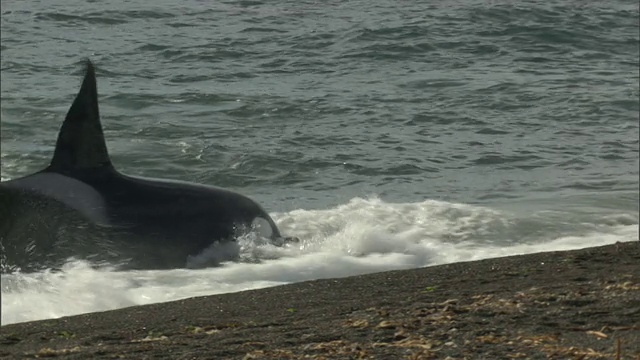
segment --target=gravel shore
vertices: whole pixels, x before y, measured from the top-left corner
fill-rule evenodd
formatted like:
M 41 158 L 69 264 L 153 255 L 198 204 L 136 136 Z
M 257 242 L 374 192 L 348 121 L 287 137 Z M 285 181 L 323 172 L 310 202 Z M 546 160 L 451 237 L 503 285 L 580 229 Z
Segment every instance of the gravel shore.
M 640 359 L 640 241 L 571 251 L 539 253 L 337 279 L 319 280 L 229 294 L 209 296 L 62 318 L 0 326 L 0 356 L 19 359 L 48 357 L 80 359 L 425 359 Z

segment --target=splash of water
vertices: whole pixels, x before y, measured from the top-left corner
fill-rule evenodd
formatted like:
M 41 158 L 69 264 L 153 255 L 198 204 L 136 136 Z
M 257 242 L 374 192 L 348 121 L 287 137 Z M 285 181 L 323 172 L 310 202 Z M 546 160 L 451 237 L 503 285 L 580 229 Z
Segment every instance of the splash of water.
M 302 242 L 279 247 L 247 237 L 239 240 L 232 251 L 240 251 L 242 261 L 225 263 L 219 267 L 195 270 L 181 269 L 165 271 L 117 271 L 107 266 L 97 268 L 84 261 L 69 261 L 60 272 L 45 271 L 40 273 L 2 275 L 2 323 L 6 324 L 180 299 L 190 297 L 240 291 L 322 278 L 334 278 L 390 270 L 415 268 L 440 264 L 543 251 L 576 249 L 638 239 L 638 214 L 612 214 L 590 218 L 577 218 L 575 213 L 567 214 L 557 211 L 541 211 L 523 216 L 484 207 L 427 200 L 415 203 L 388 203 L 376 198 L 367 199 L 355 198 L 345 204 L 327 210 L 298 210 L 272 215 L 284 233 L 299 237 Z M 221 248 L 210 248 L 209 252 L 216 253 Z

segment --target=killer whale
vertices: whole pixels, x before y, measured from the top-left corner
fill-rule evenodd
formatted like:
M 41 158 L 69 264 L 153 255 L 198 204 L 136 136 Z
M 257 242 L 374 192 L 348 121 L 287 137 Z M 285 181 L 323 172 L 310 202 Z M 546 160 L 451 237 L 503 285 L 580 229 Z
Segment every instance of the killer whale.
M 21 178 L 0 182 L 0 245 L 3 272 L 15 270 L 28 271 L 59 267 L 70 257 L 115 263 L 126 269 L 162 269 L 188 267 L 188 260 L 214 244 L 231 243 L 241 235 L 252 231 L 278 245 L 296 238 L 283 238 L 273 220 L 261 206 L 246 196 L 223 188 L 181 181 L 136 177 L 123 174 L 115 169 L 109 157 L 100 119 L 95 69 L 91 61 L 87 59 L 85 74 L 81 87 L 62 124 L 50 165 L 41 171 Z M 195 266 L 216 265 L 204 262 Z

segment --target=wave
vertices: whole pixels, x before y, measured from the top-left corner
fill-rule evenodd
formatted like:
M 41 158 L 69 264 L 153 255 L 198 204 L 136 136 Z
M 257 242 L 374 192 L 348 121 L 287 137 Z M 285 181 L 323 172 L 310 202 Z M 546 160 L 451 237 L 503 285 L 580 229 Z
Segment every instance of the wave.
M 194 270 L 180 269 L 165 271 L 117 271 L 109 266 L 97 267 L 90 263 L 71 259 L 60 271 L 46 271 L 28 274 L 2 274 L 2 323 L 7 324 L 175 300 L 183 298 L 247 290 L 322 278 L 335 278 L 390 270 L 407 269 L 456 262 L 536 252 L 573 249 L 638 240 L 638 214 L 613 211 L 607 215 L 576 211 L 547 210 L 511 211 L 432 200 L 410 203 L 390 203 L 374 197 L 368 199 L 356 198 L 335 207 L 319 210 L 298 210 L 272 214 L 283 232 L 300 238 L 302 242 L 281 247 L 257 243 L 247 238 L 238 241 L 243 261 L 225 263 L 222 267 Z

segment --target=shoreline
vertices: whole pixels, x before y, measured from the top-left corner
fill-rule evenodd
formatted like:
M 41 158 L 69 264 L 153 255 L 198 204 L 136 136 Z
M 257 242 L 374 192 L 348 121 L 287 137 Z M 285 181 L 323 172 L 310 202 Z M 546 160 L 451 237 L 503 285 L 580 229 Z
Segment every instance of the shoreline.
M 316 280 L 240 292 L 207 296 L 52 319 L 5 325 L 0 328 L 0 356 L 12 358 L 31 358 L 50 357 L 76 359 L 146 358 L 165 359 L 303 359 L 373 358 L 442 359 L 507 358 L 548 359 L 640 359 L 640 242 L 634 241 L 577 250 L 537 253 L 332 279 Z

